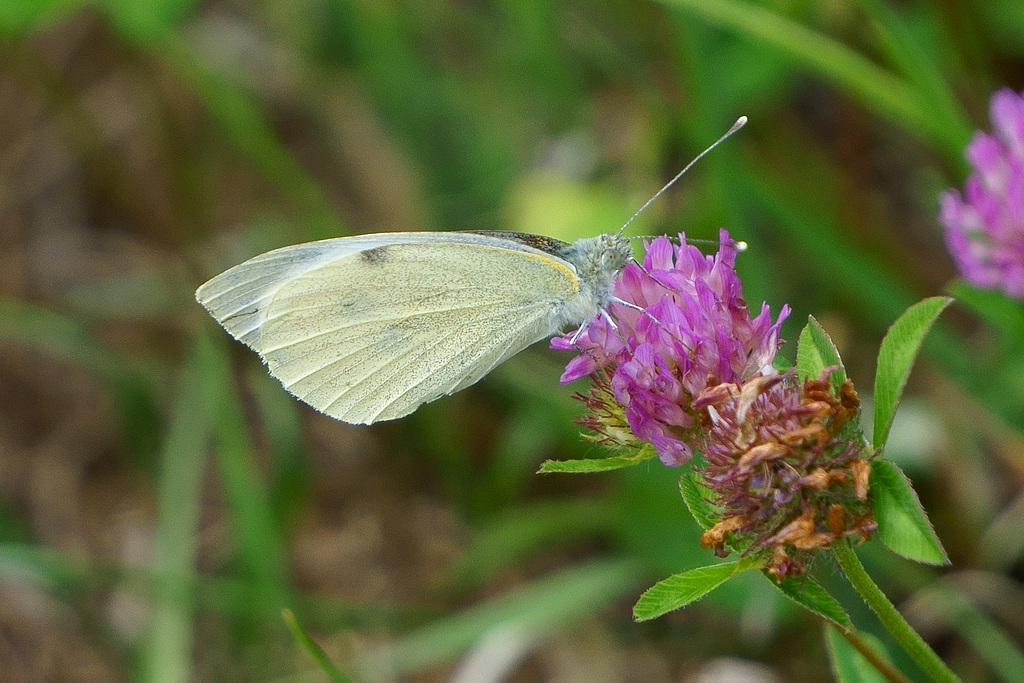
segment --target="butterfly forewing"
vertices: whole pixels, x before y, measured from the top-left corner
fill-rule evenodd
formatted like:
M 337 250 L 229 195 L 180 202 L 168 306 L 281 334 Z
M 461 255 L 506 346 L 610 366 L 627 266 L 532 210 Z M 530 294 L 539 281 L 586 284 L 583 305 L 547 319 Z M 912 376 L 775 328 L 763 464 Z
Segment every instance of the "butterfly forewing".
M 342 239 L 334 255 L 313 251 L 313 267 L 296 273 L 286 249 L 267 254 L 225 273 L 222 278 L 255 262 L 252 273 L 236 272 L 229 286 L 212 287 L 217 278 L 200 290 L 201 301 L 206 288 L 217 292 L 212 305 L 203 302 L 231 332 L 261 353 L 272 373 L 296 396 L 329 415 L 352 423 L 367 423 L 404 416 L 424 403 L 474 383 L 501 361 L 559 328 L 552 310 L 579 292 L 575 272 L 562 260 L 532 249 L 517 248 L 495 237 L 453 235 L 441 243 L 435 233 L 420 241 L 403 234 L 401 242 L 362 243 L 363 249 L 354 252 Z M 272 285 L 274 267 L 286 275 Z
M 237 339 L 259 352 L 261 330 L 269 304 L 280 288 L 295 278 L 328 262 L 379 244 L 378 236 L 360 236 L 348 238 L 338 238 L 289 246 L 259 255 L 214 277 L 199 288 L 196 294 L 198 301 Z

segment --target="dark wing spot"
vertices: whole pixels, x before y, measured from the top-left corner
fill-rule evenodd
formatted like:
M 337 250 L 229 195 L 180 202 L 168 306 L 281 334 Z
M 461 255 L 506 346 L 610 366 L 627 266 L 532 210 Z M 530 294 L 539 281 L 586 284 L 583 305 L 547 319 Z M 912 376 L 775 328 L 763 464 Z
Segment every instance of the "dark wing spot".
M 379 247 L 373 248 L 360 252 L 360 256 L 363 262 L 369 264 L 381 264 L 387 261 L 389 257 L 388 252 L 389 246 L 381 246 Z

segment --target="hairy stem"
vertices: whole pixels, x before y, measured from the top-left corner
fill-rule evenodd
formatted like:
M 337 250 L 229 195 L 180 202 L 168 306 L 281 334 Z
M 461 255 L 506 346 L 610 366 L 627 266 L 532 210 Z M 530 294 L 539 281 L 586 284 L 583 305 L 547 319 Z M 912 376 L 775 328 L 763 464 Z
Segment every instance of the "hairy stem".
M 910 679 L 900 671 L 868 642 L 861 636 L 860 632 L 852 628 L 845 628 L 830 622 L 829 626 L 838 633 L 855 649 L 887 680 L 891 683 L 911 683 Z
M 832 546 L 832 554 L 851 583 L 886 628 L 906 651 L 933 680 L 942 683 L 960 683 L 959 677 L 947 666 L 910 625 L 869 576 L 856 554 L 848 542 L 841 542 Z

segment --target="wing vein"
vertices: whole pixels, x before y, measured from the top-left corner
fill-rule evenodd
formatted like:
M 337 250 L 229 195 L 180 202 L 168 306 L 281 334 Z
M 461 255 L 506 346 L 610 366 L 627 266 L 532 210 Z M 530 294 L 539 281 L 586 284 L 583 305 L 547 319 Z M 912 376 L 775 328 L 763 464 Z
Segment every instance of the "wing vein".
M 264 354 L 273 352 L 310 341 L 314 339 L 362 325 L 376 323 L 392 323 L 432 315 L 443 312 L 468 311 L 476 309 L 490 309 L 494 307 L 493 303 L 489 302 L 484 304 L 476 303 L 454 308 L 433 309 L 414 313 L 407 313 L 395 312 L 388 317 L 362 319 L 349 324 L 341 325 L 325 330 L 310 334 L 298 339 L 293 339 L 280 345 L 271 347 L 267 346 L 261 350 Z M 513 310 L 519 311 L 540 305 L 541 302 L 523 305 Z M 268 317 L 268 321 L 277 319 L 279 316 L 272 318 Z M 486 317 L 481 320 L 491 319 Z M 287 312 L 292 312 L 294 308 Z M 318 306 L 309 308 L 318 308 Z
M 289 386 L 293 386 L 316 374 L 334 366 L 354 356 L 358 355 L 371 348 L 376 342 L 374 341 L 344 355 L 334 359 L 329 363 L 304 374 L 296 378 L 288 378 Z M 326 382 L 321 382 L 303 394 L 303 398 L 320 386 Z M 274 370 L 278 370 L 288 363 L 281 363 Z M 338 375 L 333 375 L 331 380 L 335 379 Z
M 453 327 L 445 334 L 435 337 L 431 345 L 423 347 L 414 355 L 406 355 L 398 362 L 394 362 L 389 365 L 390 374 L 391 378 L 403 371 L 413 363 L 430 353 L 440 345 L 463 331 L 461 327 Z M 354 384 L 347 387 L 334 398 L 328 405 L 325 412 L 332 407 L 347 394 L 356 389 L 378 373 L 379 369 L 369 373 Z M 411 388 L 419 386 L 434 376 L 435 372 L 430 372 L 413 385 L 389 401 L 387 405 L 390 405 L 409 392 Z M 503 311 L 494 314 L 474 319 L 474 323 L 501 318 L 509 315 L 510 311 Z M 513 314 L 526 307 L 523 307 L 512 312 Z M 459 378 L 460 381 L 466 374 L 462 374 Z
M 480 291 L 493 292 L 495 287 L 469 287 L 451 288 L 447 287 L 442 291 L 432 291 L 410 301 L 421 302 L 429 301 L 432 298 L 440 296 L 446 296 L 452 293 L 459 293 Z M 304 306 L 289 306 L 284 310 L 272 316 L 268 316 L 267 321 L 274 320 L 284 315 L 302 311 L 313 310 L 327 306 L 321 302 Z M 286 296 L 274 299 L 274 304 L 287 300 L 290 296 Z M 291 296 L 296 297 L 307 296 L 306 292 Z M 490 305 L 487 303 L 482 304 L 478 303 L 475 305 Z M 425 311 L 425 313 L 431 313 L 436 311 Z M 322 291 L 321 294 L 326 294 L 328 291 Z
M 414 384 L 406 388 L 404 392 L 387 401 L 376 413 L 372 418 L 375 420 L 402 397 L 432 378 L 434 374 L 428 374 Z M 516 342 L 521 340 L 521 332 L 516 335 L 505 345 L 505 349 L 496 358 L 487 369 L 479 373 L 479 378 L 483 378 L 487 374 L 501 361 Z M 442 391 L 442 395 L 450 395 L 471 373 L 465 373 L 455 379 L 451 385 Z M 493 347 L 486 347 L 478 350 L 477 358 L 487 356 Z M 464 352 L 473 351 L 473 346 L 465 347 Z M 460 354 L 450 360 L 455 361 L 464 355 Z M 525 329 L 526 325 L 519 326 Z
M 394 362 L 390 364 L 391 374 L 392 377 L 399 372 L 405 369 L 410 364 L 433 350 L 442 343 L 450 339 L 460 330 L 453 328 L 446 334 L 435 337 L 432 344 L 428 346 L 424 346 L 417 354 L 411 357 L 405 355 L 401 360 L 404 362 Z M 340 393 L 335 396 L 327 406 L 328 409 L 332 407 L 347 394 L 361 386 L 380 372 L 381 368 L 378 367 L 367 374 L 354 384 L 345 387 Z

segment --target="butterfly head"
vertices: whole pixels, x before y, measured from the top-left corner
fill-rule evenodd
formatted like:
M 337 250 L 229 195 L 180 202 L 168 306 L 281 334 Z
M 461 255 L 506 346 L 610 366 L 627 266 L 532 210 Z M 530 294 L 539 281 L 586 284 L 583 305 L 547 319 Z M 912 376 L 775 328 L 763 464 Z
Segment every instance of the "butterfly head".
M 594 237 L 581 239 L 568 246 L 560 255 L 575 267 L 579 283 L 580 302 L 586 302 L 584 308 L 595 313 L 609 298 L 615 278 L 633 257 L 630 241 L 626 237 L 609 234 L 604 234 Z M 584 319 L 590 316 L 580 316 Z

